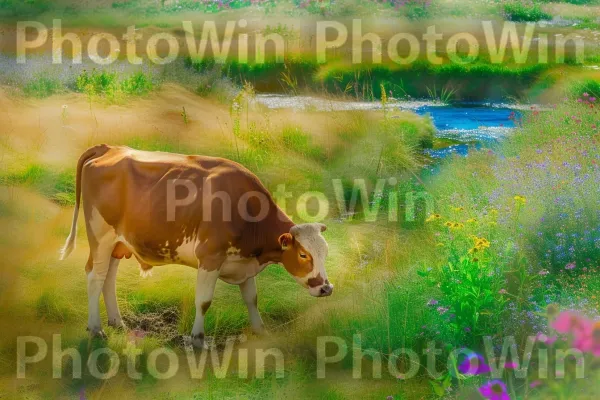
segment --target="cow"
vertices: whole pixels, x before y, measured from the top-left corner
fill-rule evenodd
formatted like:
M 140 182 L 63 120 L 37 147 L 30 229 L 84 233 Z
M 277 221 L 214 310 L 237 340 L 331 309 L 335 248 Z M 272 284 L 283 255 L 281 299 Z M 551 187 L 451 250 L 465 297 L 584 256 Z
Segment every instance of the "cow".
M 333 288 L 324 269 L 329 246 L 322 235 L 327 226 L 319 223 L 296 224 L 279 208 L 266 188 L 252 172 L 234 161 L 215 157 L 141 151 L 121 146 L 98 145 L 85 151 L 78 161 L 76 175 L 76 200 L 70 233 L 61 252 L 61 259 L 65 259 L 75 247 L 79 209 L 82 204 L 90 252 L 86 266 L 89 316 L 87 328 L 91 335 L 104 337 L 99 310 L 100 293 L 104 298 L 109 326 L 125 328 L 118 306 L 116 294 L 116 277 L 119 260 L 134 257 L 139 263 L 141 275 L 147 276 L 153 267 L 169 264 L 179 264 L 197 269 L 195 296 L 195 319 L 191 334 L 193 346 L 203 347 L 205 333 L 204 320 L 211 303 L 218 278 L 240 287 L 242 297 L 248 309 L 252 330 L 258 334 L 264 333 L 264 325 L 257 307 L 256 275 L 270 264 L 282 264 L 289 274 L 314 297 L 331 296 Z

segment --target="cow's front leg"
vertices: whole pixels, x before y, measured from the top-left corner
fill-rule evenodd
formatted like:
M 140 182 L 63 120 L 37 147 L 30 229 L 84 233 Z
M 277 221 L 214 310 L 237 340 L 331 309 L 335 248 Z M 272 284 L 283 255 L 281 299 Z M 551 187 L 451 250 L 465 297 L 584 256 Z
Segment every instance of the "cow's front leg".
M 195 301 L 196 310 L 195 319 L 191 335 L 193 347 L 203 348 L 204 346 L 205 331 L 204 324 L 205 315 L 209 308 L 213 298 L 215 286 L 219 276 L 219 267 L 214 268 L 214 263 L 207 264 L 203 263 L 198 269 L 196 286 Z
M 262 334 L 265 332 L 264 325 L 257 306 L 257 290 L 256 286 L 255 277 L 253 277 L 246 280 L 246 281 L 239 285 L 241 291 L 242 297 L 248 309 L 252 330 L 257 334 Z

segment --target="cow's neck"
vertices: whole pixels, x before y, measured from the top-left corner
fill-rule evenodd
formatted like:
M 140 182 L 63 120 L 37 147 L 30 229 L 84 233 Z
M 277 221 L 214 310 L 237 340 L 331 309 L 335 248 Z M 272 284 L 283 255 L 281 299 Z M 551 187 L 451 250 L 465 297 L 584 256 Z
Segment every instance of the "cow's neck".
M 260 265 L 264 265 L 281 262 L 283 252 L 279 242 L 279 238 L 282 234 L 289 233 L 291 228 L 295 225 L 279 208 L 278 212 L 274 214 L 268 223 L 264 224 L 263 227 L 269 231 L 264 234 L 265 242 L 260 250 L 260 254 L 256 256 Z

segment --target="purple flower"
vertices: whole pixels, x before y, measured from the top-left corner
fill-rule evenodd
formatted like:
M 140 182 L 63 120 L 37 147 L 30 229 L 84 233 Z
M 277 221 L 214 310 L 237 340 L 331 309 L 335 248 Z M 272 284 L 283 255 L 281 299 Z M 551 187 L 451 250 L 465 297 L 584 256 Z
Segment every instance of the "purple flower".
M 479 388 L 479 392 L 485 399 L 492 400 L 510 400 L 510 397 L 507 392 L 507 387 L 502 381 L 498 380 L 493 380 L 488 382 L 484 385 Z
M 436 301 L 438 300 L 432 299 L 426 304 L 429 306 L 434 306 L 438 304 L 440 302 Z
M 565 266 L 565 269 L 570 270 L 575 269 L 576 265 L 575 261 L 570 263 Z
M 457 368 L 461 374 L 470 375 L 479 375 L 491 372 L 489 365 L 487 365 L 483 356 L 475 353 L 471 353 L 462 363 L 460 363 Z
M 449 312 L 449 308 L 443 307 L 438 307 L 437 309 L 438 313 L 442 315 L 445 314 L 448 310 Z

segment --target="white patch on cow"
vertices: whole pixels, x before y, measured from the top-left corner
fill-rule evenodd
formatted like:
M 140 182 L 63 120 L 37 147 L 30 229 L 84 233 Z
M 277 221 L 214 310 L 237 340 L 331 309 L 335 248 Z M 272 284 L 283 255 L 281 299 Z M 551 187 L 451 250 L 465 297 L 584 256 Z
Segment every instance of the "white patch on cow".
M 325 262 L 328 252 L 328 245 L 325 239 L 321 234 L 321 225 L 319 224 L 310 223 L 295 225 L 290 231 L 296 240 L 309 252 L 313 259 L 314 270 L 303 278 L 299 279 L 300 283 L 304 286 L 308 286 L 308 280 L 321 275 L 323 281 L 327 280 L 327 274 L 325 268 Z M 319 293 L 321 286 L 309 288 L 309 290 L 313 296 Z
M 253 257 L 247 258 L 242 257 L 238 254 L 229 254 L 221 266 L 219 279 L 231 284 L 240 284 L 246 281 L 246 280 L 255 276 L 271 263 L 259 264 L 257 259 Z
M 197 245 L 197 241 L 193 238 L 185 238 L 181 245 L 176 248 L 177 258 L 178 256 L 178 261 L 184 264 L 196 268 L 198 265 L 198 260 L 195 252 Z
M 102 216 L 99 211 L 96 207 L 92 207 L 90 219 L 88 223 L 92 234 L 96 241 L 100 242 L 103 237 L 109 233 L 114 234 L 114 230 L 105 220 Z

